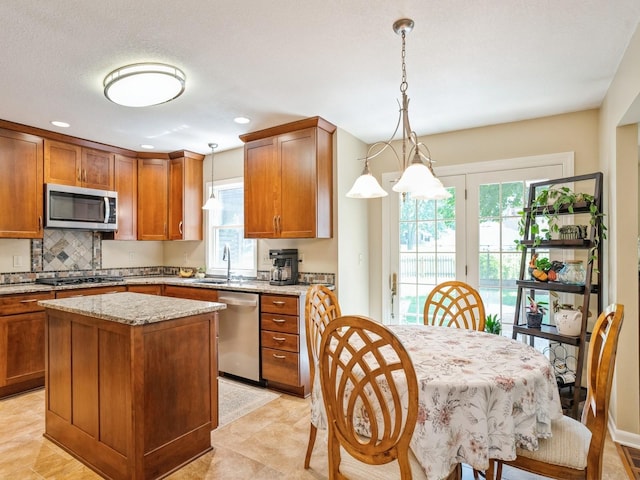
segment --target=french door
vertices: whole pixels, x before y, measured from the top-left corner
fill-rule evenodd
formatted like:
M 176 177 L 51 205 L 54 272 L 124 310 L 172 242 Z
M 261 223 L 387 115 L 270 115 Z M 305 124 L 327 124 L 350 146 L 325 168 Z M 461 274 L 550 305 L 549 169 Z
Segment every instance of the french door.
M 387 276 L 388 287 L 383 295 L 382 315 L 385 323 L 422 324 L 423 320 L 422 312 L 426 298 L 436 284 L 449 280 L 464 281 L 478 289 L 484 301 L 486 314 L 496 314 L 502 319 L 505 335 L 509 335 L 515 309 L 515 281 L 519 271 L 520 253 L 516 248 L 519 214 L 525 202 L 529 184 L 536 181 L 573 174 L 573 154 L 558 154 L 531 158 L 475 164 L 466 169 L 468 173 L 457 174 L 454 167 L 451 175 L 444 169 L 439 178 L 452 195 L 450 199 L 439 201 L 417 201 L 387 189 L 391 193 L 383 201 L 383 224 L 390 226 L 383 236 L 383 249 L 388 250 L 388 264 L 383 269 L 383 276 Z M 397 173 L 383 175 L 383 182 L 389 188 L 391 179 L 399 177 Z

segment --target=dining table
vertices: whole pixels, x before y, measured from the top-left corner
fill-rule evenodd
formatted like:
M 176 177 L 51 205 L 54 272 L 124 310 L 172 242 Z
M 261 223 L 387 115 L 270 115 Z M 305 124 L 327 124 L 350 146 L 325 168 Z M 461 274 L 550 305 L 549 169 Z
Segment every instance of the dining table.
M 527 344 L 503 336 L 477 331 L 440 326 L 420 325 L 387 325 L 404 346 L 412 360 L 418 381 L 418 417 L 411 443 L 411 449 L 430 480 L 446 479 L 456 465 L 464 463 L 480 471 L 489 471 L 490 460 L 515 460 L 517 447 L 536 451 L 540 439 L 552 436 L 551 422 L 561 418 L 563 414 L 554 372 L 550 361 L 540 352 Z M 319 428 L 327 428 L 319 381 L 314 380 L 311 399 L 311 414 Z M 366 419 L 358 423 L 362 435 L 370 435 L 366 428 Z

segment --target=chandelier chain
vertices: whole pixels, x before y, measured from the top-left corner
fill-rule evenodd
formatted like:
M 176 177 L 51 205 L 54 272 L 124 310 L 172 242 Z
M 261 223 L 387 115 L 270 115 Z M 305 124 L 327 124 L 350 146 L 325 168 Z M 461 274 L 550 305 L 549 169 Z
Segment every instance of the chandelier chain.
M 405 43 L 406 34 L 403 30 L 401 34 L 402 42 L 402 51 L 401 55 L 402 65 L 402 79 L 401 83 L 400 88 L 401 93 L 405 93 L 408 88 L 405 59 L 406 57 L 406 41 Z

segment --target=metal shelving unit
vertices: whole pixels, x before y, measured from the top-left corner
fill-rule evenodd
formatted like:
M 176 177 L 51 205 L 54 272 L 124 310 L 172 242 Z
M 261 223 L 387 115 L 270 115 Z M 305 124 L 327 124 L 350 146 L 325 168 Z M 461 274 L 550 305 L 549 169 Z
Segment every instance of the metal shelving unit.
M 563 185 L 591 185 L 592 191 L 586 191 L 582 189 L 574 190 L 593 195 L 594 199 L 593 204 L 602 212 L 602 195 L 603 173 L 595 173 L 549 180 L 530 184 L 527 206 L 524 210 L 525 214 L 524 237 L 521 241 L 522 255 L 519 278 L 516 282 L 517 288 L 516 307 L 513 328 L 513 338 L 517 339 L 519 335 L 527 338 L 533 346 L 537 337 L 560 344 L 571 345 L 577 348 L 576 360 L 575 380 L 572 385 L 563 384 L 572 388 L 571 415 L 577 419 L 582 390 L 582 375 L 586 351 L 586 345 L 591 335 L 587 330 L 589 308 L 592 294 L 597 298 L 597 306 L 596 317 L 602 310 L 601 284 L 603 227 L 601 216 L 596 220 L 595 224 L 589 226 L 587 239 L 559 239 L 543 240 L 537 246 L 532 233 L 533 216 L 539 218 L 543 210 L 539 207 L 532 207 L 537 196 L 542 190 Z M 535 296 L 537 291 L 550 291 L 578 295 L 582 296 L 582 324 L 579 336 L 569 336 L 560 334 L 554 325 L 544 324 L 539 328 L 531 328 L 527 326 L 526 317 L 524 313 L 527 295 Z M 585 270 L 585 285 L 571 285 L 558 282 L 543 282 L 530 279 L 528 268 L 530 257 L 538 250 L 553 252 L 555 250 L 581 250 L 589 252 L 596 248 L 597 264 L 595 266 L 592 258 L 588 258 Z M 560 216 L 589 214 L 591 204 L 575 205 L 572 209 L 562 208 L 557 212 Z

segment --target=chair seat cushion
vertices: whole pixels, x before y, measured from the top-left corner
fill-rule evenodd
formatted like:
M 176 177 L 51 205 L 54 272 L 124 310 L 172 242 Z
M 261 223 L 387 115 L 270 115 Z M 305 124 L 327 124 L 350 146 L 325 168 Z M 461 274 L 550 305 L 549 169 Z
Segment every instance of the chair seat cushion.
M 400 473 L 399 464 L 395 460 L 387 464 L 381 465 L 369 465 L 359 461 L 348 454 L 345 450 L 341 448 L 341 455 L 340 472 L 351 480 L 379 480 L 400 479 Z M 426 475 L 422 467 L 411 450 L 409 455 L 412 477 L 413 480 L 427 480 Z
M 533 451 L 517 448 L 517 456 L 530 458 L 534 460 L 556 465 L 563 466 L 579 470 L 584 470 L 587 466 L 587 459 L 591 437 L 591 433 L 585 425 L 569 417 L 565 416 L 560 420 L 552 422 L 552 437 L 539 440 L 539 450 Z

